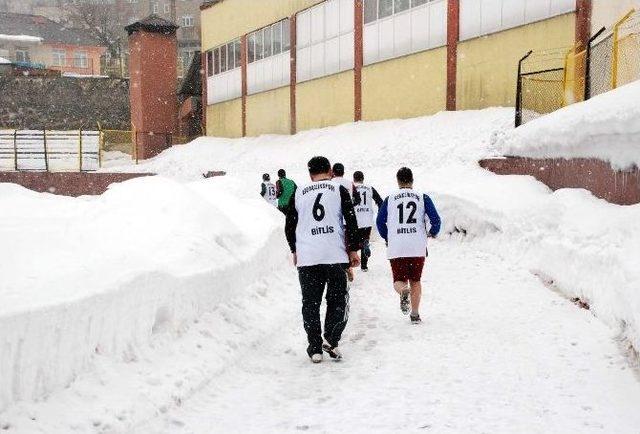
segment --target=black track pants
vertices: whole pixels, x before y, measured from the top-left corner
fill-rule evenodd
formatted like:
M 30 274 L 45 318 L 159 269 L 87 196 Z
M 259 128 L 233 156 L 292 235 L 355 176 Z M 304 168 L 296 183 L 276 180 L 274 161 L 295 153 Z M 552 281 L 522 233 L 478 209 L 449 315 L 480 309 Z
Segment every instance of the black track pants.
M 348 320 L 349 298 L 345 264 L 331 264 L 300 267 L 298 269 L 302 293 L 302 312 L 304 327 L 309 341 L 308 354 L 310 355 L 322 352 L 322 332 L 320 310 L 323 295 L 326 287 L 326 299 L 327 305 L 324 329 L 324 337 L 331 346 L 337 347 Z
M 368 258 L 365 254 L 364 246 L 368 244 L 370 239 L 372 228 L 368 226 L 368 228 L 358 228 L 359 237 L 362 241 L 362 245 L 363 247 L 361 251 L 361 269 L 368 269 Z

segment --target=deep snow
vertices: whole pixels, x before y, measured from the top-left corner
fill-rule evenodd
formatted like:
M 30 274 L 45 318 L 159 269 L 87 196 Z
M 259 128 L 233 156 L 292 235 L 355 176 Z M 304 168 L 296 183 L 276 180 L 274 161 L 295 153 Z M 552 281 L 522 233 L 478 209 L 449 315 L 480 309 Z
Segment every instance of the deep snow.
M 436 432 L 591 432 L 632 432 L 639 425 L 640 385 L 618 345 L 622 338 L 638 343 L 639 288 L 640 208 L 610 205 L 580 190 L 553 192 L 529 177 L 499 177 L 479 169 L 477 159 L 498 154 L 495 138 L 509 132 L 513 110 L 493 109 L 474 112 L 442 113 L 432 117 L 348 125 L 301 133 L 293 137 L 266 136 L 242 140 L 204 139 L 172 149 L 146 164 L 116 169 L 158 172 L 162 177 L 124 182 L 100 198 L 58 198 L 9 187 L 0 191 L 1 207 L 12 211 L 0 218 L 1 236 L 20 248 L 3 254 L 0 293 L 17 305 L 0 317 L 0 343 L 11 355 L 0 358 L 1 378 L 0 422 L 16 432 L 168 432 L 247 432 L 349 429 L 355 431 L 433 428 Z M 444 236 L 433 245 L 428 267 L 424 327 L 410 328 L 399 314 L 381 244 L 375 244 L 375 271 L 359 278 L 353 289 L 353 317 L 344 339 L 347 361 L 311 370 L 305 356 L 295 272 L 287 260 L 281 216 L 257 196 L 261 174 L 285 167 L 298 182 L 305 181 L 304 162 L 316 153 L 344 162 L 348 171 L 363 169 L 368 179 L 383 195 L 394 188 L 393 174 L 401 164 L 415 168 L 418 187 L 432 194 L 444 220 Z M 563 299 L 575 295 L 590 303 L 598 319 Z M 202 181 L 202 172 L 226 169 L 228 177 Z M 46 259 L 33 266 L 34 255 Z M 542 279 L 555 281 L 548 289 Z M 51 283 L 42 277 L 51 272 Z

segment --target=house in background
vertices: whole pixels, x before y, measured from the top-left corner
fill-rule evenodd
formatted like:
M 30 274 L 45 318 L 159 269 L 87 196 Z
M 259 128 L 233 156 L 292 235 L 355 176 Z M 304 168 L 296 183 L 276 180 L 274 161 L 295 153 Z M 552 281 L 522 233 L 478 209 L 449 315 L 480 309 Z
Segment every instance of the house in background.
M 100 59 L 106 50 L 92 36 L 81 30 L 69 28 L 45 17 L 36 15 L 9 13 L 0 13 L 0 52 L 2 56 L 19 65 L 59 70 L 62 74 L 85 75 L 100 75 Z

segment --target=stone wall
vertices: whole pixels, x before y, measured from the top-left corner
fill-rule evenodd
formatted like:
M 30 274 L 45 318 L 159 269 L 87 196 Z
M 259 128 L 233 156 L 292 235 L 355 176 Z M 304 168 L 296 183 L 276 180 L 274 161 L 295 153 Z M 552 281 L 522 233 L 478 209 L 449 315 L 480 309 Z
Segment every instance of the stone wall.
M 619 205 L 630 205 L 640 203 L 640 171 L 637 166 L 625 171 L 613 169 L 609 163 L 601 160 L 580 158 L 570 159 L 537 159 L 517 157 L 508 157 L 504 158 L 488 159 L 480 161 L 481 167 L 501 175 L 529 175 L 534 177 L 545 184 L 554 191 L 563 188 L 581 188 L 589 190 L 597 197 Z
M 131 126 L 129 102 L 129 80 L 102 78 L 38 77 L 24 77 L 0 76 L 0 128 L 17 129 L 58 129 L 65 130 L 81 128 L 95 130 L 99 121 L 104 129 L 120 129 L 129 130 Z

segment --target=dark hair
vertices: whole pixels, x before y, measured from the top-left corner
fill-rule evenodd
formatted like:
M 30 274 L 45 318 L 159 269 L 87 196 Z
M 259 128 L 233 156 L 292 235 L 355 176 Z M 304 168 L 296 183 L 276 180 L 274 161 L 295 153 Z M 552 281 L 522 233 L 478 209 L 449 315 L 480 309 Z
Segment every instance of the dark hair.
M 357 171 L 353 173 L 353 178 L 355 182 L 363 182 L 364 180 L 364 175 L 362 171 Z
M 270 175 L 268 173 L 264 173 L 262 177 L 263 181 L 270 181 Z
M 330 161 L 325 157 L 321 156 L 314 156 L 308 163 L 308 168 L 310 175 L 316 175 L 320 174 L 329 173 L 331 169 Z
M 401 184 L 409 184 L 413 183 L 414 180 L 412 170 L 406 167 L 403 167 L 397 171 L 397 181 Z
M 333 172 L 334 176 L 338 176 L 339 177 L 344 176 L 345 169 L 343 164 L 341 163 L 335 163 L 333 166 Z
M 279 178 L 283 178 L 286 177 L 286 173 L 284 169 L 279 169 L 277 173 Z

